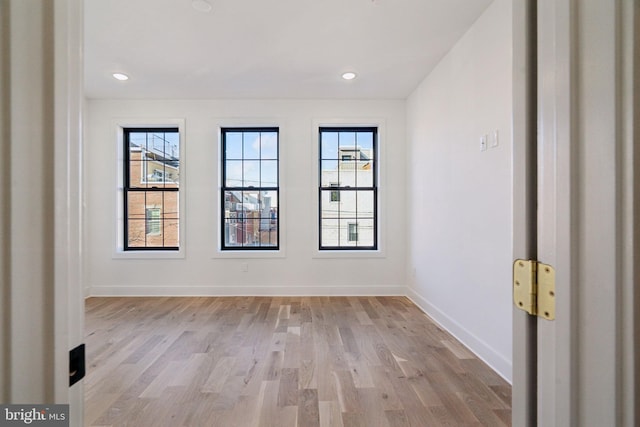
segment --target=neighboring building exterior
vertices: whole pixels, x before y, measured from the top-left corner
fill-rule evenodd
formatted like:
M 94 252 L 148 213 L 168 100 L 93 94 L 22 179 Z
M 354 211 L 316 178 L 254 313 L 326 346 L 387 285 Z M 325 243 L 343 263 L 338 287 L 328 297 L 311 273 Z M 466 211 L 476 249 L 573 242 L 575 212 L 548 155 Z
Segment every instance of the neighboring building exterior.
M 128 175 L 129 179 L 127 197 L 127 240 L 129 248 L 140 248 L 159 247 L 164 248 L 179 247 L 179 192 L 174 190 L 179 189 L 179 144 L 177 140 L 177 131 L 174 135 L 166 133 L 137 132 L 130 135 L 129 150 Z
M 321 227 L 322 245 L 327 247 L 362 246 L 373 246 L 375 221 L 374 217 L 375 203 L 373 191 L 345 190 L 337 190 L 330 191 L 321 191 Z M 339 188 L 352 187 L 373 187 L 373 149 L 357 146 L 339 146 L 338 151 L 338 160 L 332 163 L 323 161 L 321 175 L 322 186 Z
M 225 242 L 231 246 L 277 246 L 278 235 L 277 230 L 277 210 L 271 192 L 265 191 L 261 192 L 237 191 L 226 191 L 225 196 L 225 232 Z

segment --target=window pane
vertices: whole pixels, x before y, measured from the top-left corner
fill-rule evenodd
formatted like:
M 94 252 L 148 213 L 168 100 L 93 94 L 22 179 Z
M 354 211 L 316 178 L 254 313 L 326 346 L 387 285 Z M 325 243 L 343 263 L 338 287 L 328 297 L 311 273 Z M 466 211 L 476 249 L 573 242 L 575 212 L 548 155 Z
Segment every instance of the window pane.
M 351 227 L 355 226 L 355 220 L 352 218 L 341 219 L 339 224 L 340 230 L 340 242 L 341 246 L 357 246 L 357 240 L 351 240 L 349 237 L 350 226 Z
M 174 188 L 178 188 L 180 174 L 179 167 L 179 162 L 165 162 L 165 181 L 166 187 Z
M 358 224 L 356 223 L 348 223 L 348 241 L 353 242 L 357 242 L 358 240 Z
M 358 218 L 374 218 L 374 191 L 357 191 L 357 204 L 356 206 Z
M 321 245 L 328 247 L 335 247 L 339 246 L 339 219 L 321 219 Z
M 243 155 L 245 159 L 260 159 L 260 132 L 244 132 L 244 150 Z
M 129 162 L 128 164 L 129 182 L 125 184 L 132 188 L 140 188 L 146 186 L 146 180 L 143 179 L 144 173 L 144 167 L 147 163 L 143 161 L 143 155 L 142 150 L 138 147 L 131 145 L 129 152 Z
M 168 217 L 166 215 L 163 221 L 163 234 L 164 246 L 178 246 L 179 240 L 179 219 L 167 219 Z
M 242 159 L 242 152 L 243 148 L 242 143 L 242 132 L 225 132 L 225 159 Z
M 225 194 L 224 218 L 225 226 L 225 245 L 241 245 L 243 240 L 242 234 L 243 232 L 242 224 L 243 220 L 243 196 L 242 191 L 226 191 Z
M 144 219 L 133 219 L 129 218 L 127 222 L 128 228 L 127 232 L 128 242 L 128 247 L 133 247 L 142 248 L 146 246 L 146 232 L 145 228 L 146 220 Z
M 263 160 L 267 159 L 271 159 L 275 160 L 278 159 L 278 136 L 277 132 L 261 132 L 261 157 Z
M 158 207 L 162 207 L 163 201 L 163 192 L 159 191 L 145 191 L 145 208 Z
M 178 178 L 178 172 L 177 163 L 171 164 L 166 162 L 154 161 L 144 161 L 146 181 L 148 187 L 158 187 L 160 186 L 177 188 Z
M 274 221 L 272 227 L 268 229 L 262 229 L 260 232 L 260 246 L 265 247 L 278 247 L 278 235 L 277 222 Z
M 224 220 L 225 229 L 224 227 L 225 233 L 225 246 L 230 247 L 235 247 L 242 246 L 243 234 L 242 224 L 233 214 L 229 217 Z
M 167 158 L 172 160 L 179 161 L 180 157 L 179 142 L 179 134 L 176 132 L 169 133 L 164 133 L 163 135 L 165 142 L 165 153 Z
M 274 187 L 278 186 L 278 164 L 277 160 L 268 160 L 266 161 L 262 161 L 261 170 L 261 187 Z
M 159 156 L 166 157 L 165 148 L 166 150 L 166 141 L 164 138 L 164 133 L 158 133 L 152 132 L 147 134 L 147 151 L 154 154 Z
M 373 156 L 373 132 L 359 132 L 356 137 L 356 145 L 363 151 L 364 155 L 371 159 Z
M 260 246 L 277 246 L 278 242 L 278 204 L 277 192 L 273 191 L 268 192 L 263 192 L 260 196 L 259 229 L 259 242 Z
M 358 219 L 358 246 L 369 247 L 373 247 L 375 242 L 374 235 L 374 219 L 373 218 L 369 219 Z
M 225 191 L 224 196 L 225 204 L 224 208 L 225 212 L 224 218 L 235 218 L 235 215 L 230 215 L 230 213 L 236 212 L 242 209 L 241 205 L 242 201 L 242 191 Z
M 160 247 L 164 246 L 164 235 L 160 232 L 154 233 L 150 232 L 146 234 L 146 247 Z M 146 225 L 146 229 L 148 230 L 155 225 L 157 225 L 158 231 L 162 229 L 164 225 L 162 220 L 157 220 L 157 224 L 155 223 L 149 224 L 148 222 Z
M 244 175 L 243 186 L 246 187 L 260 187 L 260 166 L 261 162 L 258 160 L 243 161 L 244 172 L 243 175 Z
M 156 186 L 160 184 L 164 183 L 164 178 L 165 174 L 164 165 L 162 162 L 152 161 L 146 161 L 144 165 L 146 167 L 145 172 L 145 180 L 147 184 L 152 184 L 149 186 Z
M 338 159 L 338 132 L 322 132 L 321 141 L 322 146 L 321 149 L 321 159 Z
M 239 161 L 233 160 L 228 160 L 226 164 L 225 172 L 226 176 L 225 186 L 230 187 L 241 187 L 243 184 L 243 163 L 240 159 Z
M 178 213 L 179 207 L 179 193 L 175 191 L 171 192 L 163 192 L 163 212 L 162 212 L 164 220 L 171 219 L 178 219 L 179 217 Z
M 127 211 L 128 219 L 144 219 L 145 215 L 145 191 L 132 191 L 127 193 Z
M 342 191 L 340 195 L 340 203 L 341 207 L 340 214 L 341 218 L 356 218 L 356 191 Z
M 147 151 L 147 132 L 129 132 L 129 145 L 131 149 L 137 149 L 138 151 L 142 150 Z
M 356 172 L 354 168 L 354 162 L 349 162 L 347 163 L 341 162 L 340 167 L 340 187 L 357 187 L 356 176 Z
M 331 191 L 330 192 L 330 201 L 333 202 L 340 202 L 341 198 L 340 190 L 333 190 Z M 331 183 L 330 187 L 337 187 L 339 186 L 338 183 Z
M 146 235 L 152 234 L 156 235 L 157 234 L 159 235 L 161 231 L 160 222 L 161 212 L 160 208 L 147 208 L 146 211 Z
M 340 132 L 339 135 L 339 144 L 341 149 L 345 148 L 346 147 L 351 147 L 351 148 L 355 147 L 356 143 L 356 133 L 354 132 Z
M 334 160 L 328 161 L 321 161 L 321 186 L 326 187 L 331 186 L 332 183 L 340 183 L 340 175 L 338 169 L 338 161 Z
M 360 187 L 373 187 L 373 173 L 372 164 L 370 161 L 365 163 L 361 162 L 359 163 L 359 167 L 356 173 L 357 185 Z
M 278 207 L 278 191 L 265 191 L 260 193 L 260 201 L 261 217 L 266 219 L 273 220 L 277 219 Z M 267 223 L 264 224 L 268 225 Z
M 340 200 L 342 196 L 341 192 L 333 190 L 321 191 L 322 202 L 321 200 L 321 213 L 320 211 L 321 218 L 339 218 L 340 212 Z M 330 203 L 332 197 L 335 197 L 334 193 L 337 193 L 337 197 L 338 201 Z
M 260 207 L 260 196 L 258 191 L 242 191 L 242 208 L 244 211 L 246 216 L 256 217 L 255 213 L 259 211 Z

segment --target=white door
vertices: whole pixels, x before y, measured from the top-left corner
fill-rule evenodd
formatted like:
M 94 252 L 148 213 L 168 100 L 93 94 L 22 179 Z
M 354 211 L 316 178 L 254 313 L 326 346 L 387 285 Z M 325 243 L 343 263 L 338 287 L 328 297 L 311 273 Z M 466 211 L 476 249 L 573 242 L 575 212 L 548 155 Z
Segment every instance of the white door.
M 514 99 L 521 110 L 536 107 L 537 115 L 527 115 L 515 108 L 514 130 L 531 139 L 531 122 L 536 122 L 537 150 L 535 168 L 524 143 L 515 151 L 514 164 L 515 182 L 530 180 L 535 169 L 536 197 L 525 198 L 530 217 L 515 222 L 515 258 L 531 257 L 554 267 L 556 272 L 556 320 L 548 321 L 514 311 L 514 425 L 556 427 L 575 426 L 632 426 L 638 423 L 637 361 L 638 293 L 634 288 L 638 276 L 634 268 L 638 260 L 634 210 L 638 205 L 638 156 L 633 139 L 637 139 L 638 113 L 633 111 L 638 103 L 638 63 L 637 1 L 628 0 L 523 1 L 514 9 L 514 33 L 525 34 L 515 26 L 526 14 L 527 23 L 535 23 L 536 54 L 529 57 L 529 73 L 536 69 L 534 98 L 526 98 L 526 73 L 517 73 L 524 61 L 514 49 Z M 526 226 L 535 223 L 535 232 Z
M 63 362 L 56 364 L 55 401 L 70 403 L 70 426 L 77 427 L 84 425 L 84 393 L 81 375 L 70 388 L 70 371 L 77 368 L 69 365 L 69 351 L 84 344 L 84 295 L 82 281 L 82 178 L 83 102 L 84 98 L 83 75 L 83 0 L 57 0 L 52 3 L 54 22 L 54 119 L 54 176 L 56 183 L 54 192 L 55 214 L 55 241 L 54 262 L 56 341 L 61 347 L 56 350 Z

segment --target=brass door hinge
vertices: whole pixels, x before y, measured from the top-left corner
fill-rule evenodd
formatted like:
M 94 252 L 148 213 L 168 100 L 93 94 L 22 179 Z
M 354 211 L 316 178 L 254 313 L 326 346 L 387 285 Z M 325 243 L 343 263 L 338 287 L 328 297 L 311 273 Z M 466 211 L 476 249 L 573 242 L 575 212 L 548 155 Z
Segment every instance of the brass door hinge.
M 555 271 L 553 267 L 533 260 L 523 260 L 519 259 L 514 262 L 513 269 L 513 290 L 514 302 L 517 307 L 525 311 L 531 315 L 536 315 L 548 320 L 555 320 Z

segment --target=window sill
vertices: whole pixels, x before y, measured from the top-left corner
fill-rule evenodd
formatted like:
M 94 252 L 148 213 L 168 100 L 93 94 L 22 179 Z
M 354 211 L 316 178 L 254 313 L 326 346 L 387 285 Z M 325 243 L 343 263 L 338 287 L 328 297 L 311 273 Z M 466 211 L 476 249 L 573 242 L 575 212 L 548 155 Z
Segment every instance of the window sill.
M 361 259 L 372 258 L 386 258 L 386 253 L 382 250 L 316 250 L 313 255 L 313 258 L 322 259 L 340 259 L 357 258 Z
M 185 254 L 183 249 L 178 251 L 172 250 L 171 251 L 157 250 L 148 251 L 142 250 L 130 250 L 126 251 L 122 250 L 118 250 L 112 254 L 112 258 L 115 259 L 185 259 Z
M 222 250 L 218 249 L 212 256 L 212 258 L 217 259 L 268 259 L 285 258 L 286 256 L 285 252 L 281 249 L 277 250 Z

